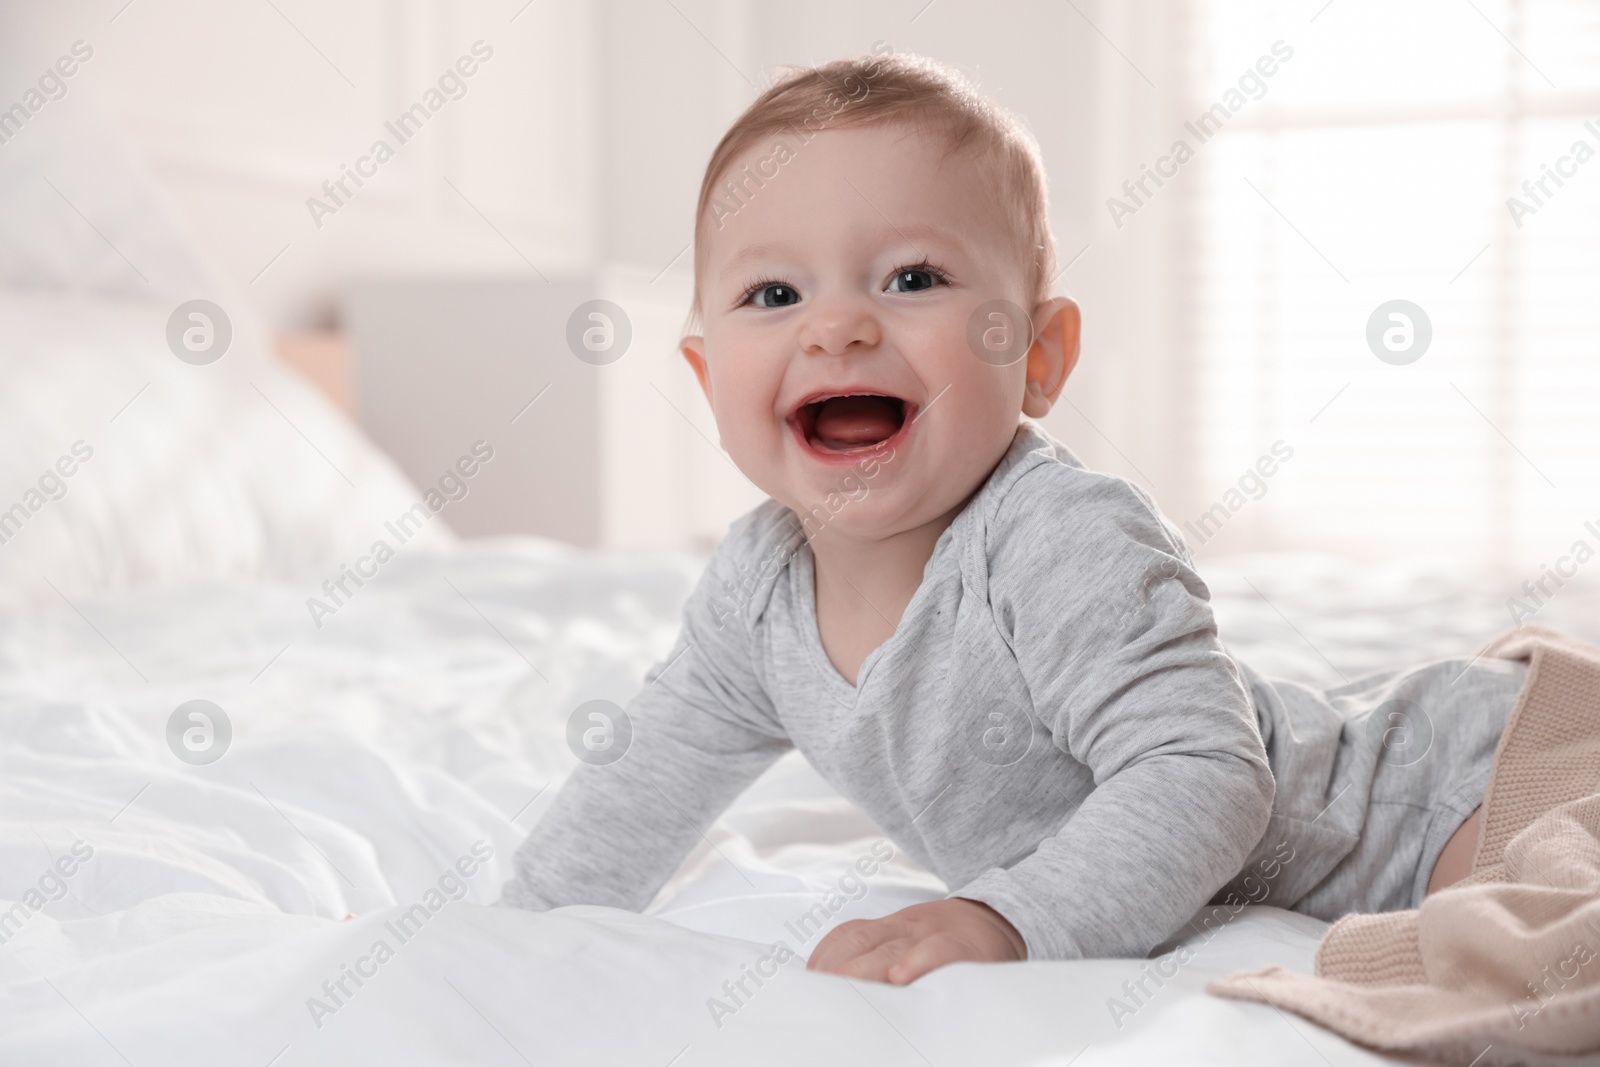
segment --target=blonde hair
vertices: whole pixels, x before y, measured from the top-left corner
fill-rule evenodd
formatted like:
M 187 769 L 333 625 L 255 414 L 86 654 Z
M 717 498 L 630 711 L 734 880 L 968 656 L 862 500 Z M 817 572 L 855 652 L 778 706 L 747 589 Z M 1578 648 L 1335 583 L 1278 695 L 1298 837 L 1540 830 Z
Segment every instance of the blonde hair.
M 1019 250 L 1026 259 L 1028 292 L 1035 304 L 1047 299 L 1054 273 L 1055 251 L 1049 224 L 1046 177 L 1036 141 L 1014 116 L 980 92 L 954 68 L 922 56 L 876 52 L 812 67 L 789 68 L 736 119 L 713 151 L 703 178 L 695 216 L 694 297 L 691 321 L 698 320 L 701 306 L 700 280 L 706 253 L 705 230 L 710 212 L 719 224 L 742 206 L 746 198 L 778 172 L 764 173 L 763 163 L 785 164 L 820 130 L 903 124 L 943 136 L 951 155 L 969 150 L 993 163 L 999 200 L 1014 222 Z M 752 173 L 747 163 L 735 179 L 728 174 L 735 160 L 771 137 L 772 151 Z

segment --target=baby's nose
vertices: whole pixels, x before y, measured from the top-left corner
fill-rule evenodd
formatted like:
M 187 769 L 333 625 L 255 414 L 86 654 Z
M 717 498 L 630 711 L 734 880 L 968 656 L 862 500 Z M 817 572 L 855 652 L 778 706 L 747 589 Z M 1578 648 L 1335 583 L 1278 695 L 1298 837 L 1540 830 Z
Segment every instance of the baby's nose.
M 816 301 L 802 321 L 799 340 L 805 350 L 819 354 L 842 355 L 877 346 L 882 340 L 882 326 L 870 302 L 853 300 Z

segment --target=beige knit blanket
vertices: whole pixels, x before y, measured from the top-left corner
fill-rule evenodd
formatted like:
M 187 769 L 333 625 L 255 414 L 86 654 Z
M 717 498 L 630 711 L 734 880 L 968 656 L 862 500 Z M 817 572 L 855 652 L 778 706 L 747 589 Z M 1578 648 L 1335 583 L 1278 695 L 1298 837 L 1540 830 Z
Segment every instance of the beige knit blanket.
M 1259 1001 L 1297 1013 L 1364 1045 L 1395 1054 L 1465 1066 L 1600 1064 L 1600 647 L 1530 623 L 1493 640 L 1481 655 L 1529 660 L 1530 671 L 1498 745 L 1483 805 L 1483 830 L 1470 877 L 1425 898 L 1418 910 L 1344 916 L 1328 930 L 1315 953 L 1315 978 L 1274 966 L 1213 980 L 1206 989 L 1222 996 Z

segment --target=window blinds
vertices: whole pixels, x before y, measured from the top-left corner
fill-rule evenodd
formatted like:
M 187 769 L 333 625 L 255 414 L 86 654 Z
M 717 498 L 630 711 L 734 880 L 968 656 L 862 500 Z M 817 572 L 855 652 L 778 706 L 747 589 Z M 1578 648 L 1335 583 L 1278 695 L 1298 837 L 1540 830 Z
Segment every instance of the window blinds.
M 1570 0 L 1469 0 L 1287 5 L 1241 0 L 1196 0 L 1184 53 L 1190 116 L 1237 102 L 1183 168 L 1182 218 L 1193 254 L 1179 266 L 1197 369 L 1195 475 L 1219 497 L 1280 440 L 1294 453 L 1256 497 L 1253 482 L 1225 526 L 1205 528 L 1218 548 L 1316 548 L 1374 556 L 1423 553 L 1525 569 L 1561 556 L 1581 537 L 1600 550 L 1600 483 L 1600 4 Z M 1409 327 L 1432 332 L 1427 348 L 1410 363 L 1368 340 L 1369 318 L 1395 299 L 1422 309 Z M 1294 52 L 1259 91 L 1239 79 L 1280 41 Z

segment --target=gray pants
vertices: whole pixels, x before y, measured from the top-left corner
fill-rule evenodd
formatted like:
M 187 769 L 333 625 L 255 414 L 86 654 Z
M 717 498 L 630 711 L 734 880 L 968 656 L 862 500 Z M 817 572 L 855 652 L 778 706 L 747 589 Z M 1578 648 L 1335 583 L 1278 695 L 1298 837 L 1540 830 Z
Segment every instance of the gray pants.
M 1421 904 L 1434 865 L 1447 840 L 1484 797 L 1496 746 L 1527 673 L 1526 663 L 1488 658 L 1448 660 L 1364 677 L 1327 691 L 1264 676 L 1242 663 L 1277 786 L 1271 823 L 1243 869 L 1212 901 L 1267 903 L 1330 921 L 1348 913 L 1413 909 Z

